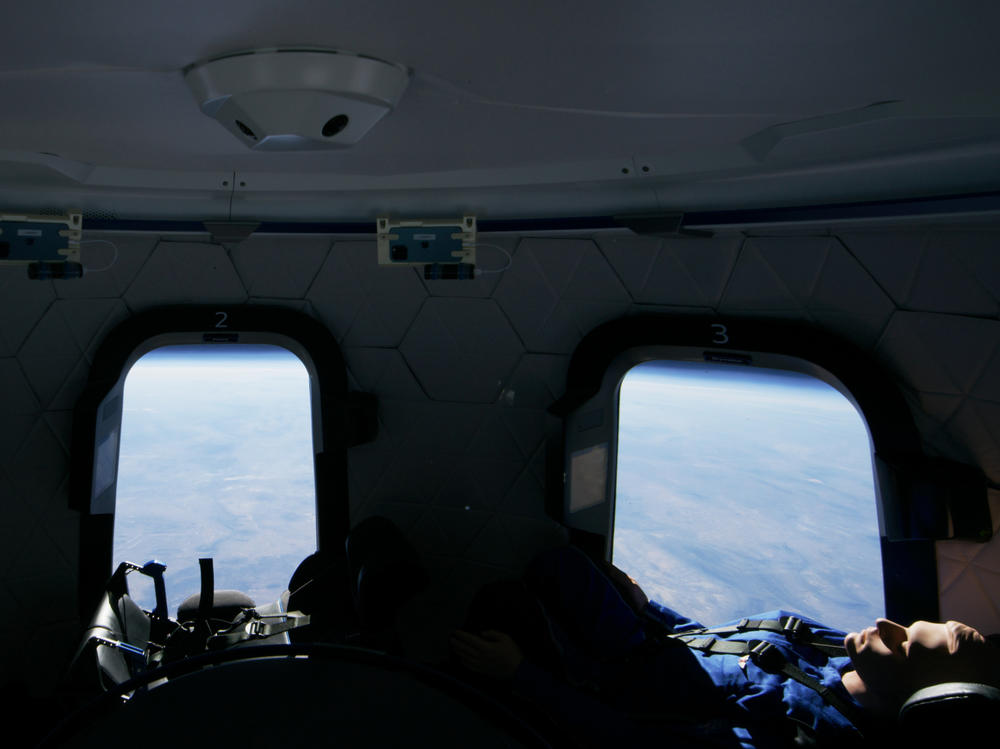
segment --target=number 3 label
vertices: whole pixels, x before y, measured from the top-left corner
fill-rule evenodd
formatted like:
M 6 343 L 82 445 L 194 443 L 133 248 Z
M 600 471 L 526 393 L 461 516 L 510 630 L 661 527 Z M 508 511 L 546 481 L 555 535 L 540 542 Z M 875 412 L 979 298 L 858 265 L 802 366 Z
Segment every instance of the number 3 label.
M 720 324 L 710 324 L 713 330 L 714 336 L 711 343 L 718 344 L 728 344 L 729 339 L 726 325 Z

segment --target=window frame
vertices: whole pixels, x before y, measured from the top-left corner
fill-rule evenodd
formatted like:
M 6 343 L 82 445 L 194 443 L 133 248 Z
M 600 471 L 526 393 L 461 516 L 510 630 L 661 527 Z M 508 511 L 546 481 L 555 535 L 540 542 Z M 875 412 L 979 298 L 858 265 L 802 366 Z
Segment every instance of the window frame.
M 347 368 L 339 347 L 329 330 L 316 320 L 292 309 L 262 306 L 197 306 L 164 307 L 135 315 L 118 326 L 105 339 L 95 354 L 86 385 L 74 411 L 69 490 L 70 508 L 80 513 L 79 599 L 81 615 L 87 616 L 112 570 L 114 509 L 121 430 L 124 383 L 133 364 L 147 352 L 165 345 L 225 345 L 234 343 L 271 344 L 286 348 L 300 358 L 309 373 L 312 417 L 317 540 L 318 550 L 340 548 L 350 528 L 347 465 L 347 448 L 374 439 L 377 428 L 375 397 L 362 393 L 348 393 Z M 97 466 L 103 460 L 103 476 Z M 107 471 L 114 472 L 109 483 Z
M 583 338 L 569 361 L 566 394 L 549 409 L 565 421 L 561 446 L 562 480 L 549 499 L 553 514 L 570 529 L 571 540 L 595 557 L 610 560 L 614 526 L 619 392 L 622 379 L 634 365 L 655 359 L 706 361 L 792 370 L 815 376 L 836 388 L 856 406 L 867 426 L 873 458 L 873 473 L 879 528 L 886 615 L 898 621 L 938 619 L 938 588 L 934 541 L 948 534 L 947 510 L 936 507 L 931 528 L 923 520 L 927 507 L 917 507 L 914 473 L 926 461 L 912 416 L 898 388 L 865 353 L 815 327 L 781 321 L 733 319 L 705 316 L 639 315 L 605 323 Z

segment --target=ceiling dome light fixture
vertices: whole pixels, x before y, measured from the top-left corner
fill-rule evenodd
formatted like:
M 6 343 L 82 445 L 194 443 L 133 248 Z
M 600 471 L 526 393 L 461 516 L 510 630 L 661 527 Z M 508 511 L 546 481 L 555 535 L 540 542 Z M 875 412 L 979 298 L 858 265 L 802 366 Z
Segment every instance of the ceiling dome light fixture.
M 191 65 L 184 69 L 184 76 L 203 113 L 215 119 L 250 149 L 262 151 L 318 150 L 346 147 L 358 142 L 376 123 L 396 106 L 409 81 L 410 71 L 406 66 L 344 51 L 307 49 L 266 49 L 227 55 Z

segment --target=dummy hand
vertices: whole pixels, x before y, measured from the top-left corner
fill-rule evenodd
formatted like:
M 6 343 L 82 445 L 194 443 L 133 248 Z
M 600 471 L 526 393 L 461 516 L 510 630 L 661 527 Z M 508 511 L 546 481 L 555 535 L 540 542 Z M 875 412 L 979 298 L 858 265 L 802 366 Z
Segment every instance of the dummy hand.
M 474 672 L 495 678 L 507 679 L 512 677 L 523 659 L 523 654 L 512 638 L 502 632 L 491 630 L 483 632 L 480 636 L 459 630 L 453 633 L 451 639 L 452 650 L 463 666 Z

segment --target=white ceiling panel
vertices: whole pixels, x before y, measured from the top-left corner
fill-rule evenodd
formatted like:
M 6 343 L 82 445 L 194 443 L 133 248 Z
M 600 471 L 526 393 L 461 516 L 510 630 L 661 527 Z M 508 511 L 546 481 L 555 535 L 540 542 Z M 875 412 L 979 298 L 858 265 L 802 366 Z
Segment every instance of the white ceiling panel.
M 600 212 L 614 206 L 654 207 L 659 200 L 703 204 L 759 199 L 765 181 L 771 199 L 850 200 L 822 169 L 849 163 L 876 184 L 901 195 L 1000 185 L 994 170 L 1000 159 L 1000 103 L 994 80 L 1000 56 L 992 31 L 1000 24 L 1000 9 L 977 0 L 947 4 L 926 0 L 892 3 L 790 3 L 764 8 L 734 0 L 710 4 L 686 2 L 466 3 L 450 0 L 416 4 L 399 1 L 336 3 L 290 0 L 277 9 L 263 0 L 104 2 L 97 8 L 45 0 L 10 9 L 0 33 L 0 97 L 16 104 L 0 111 L 0 202 L 30 199 L 24 188 L 59 187 L 90 211 L 218 217 L 232 196 L 219 177 L 237 172 L 260 194 L 234 212 L 327 218 L 359 217 L 410 204 L 400 189 L 465 189 L 437 196 L 445 212 L 478 203 L 478 212 L 528 211 L 529 203 L 489 191 L 492 185 L 604 184 L 640 161 L 653 167 L 639 193 L 625 181 L 578 207 L 551 191 L 545 194 L 546 212 Z M 344 49 L 408 66 L 412 78 L 396 109 L 354 147 L 319 153 L 261 153 L 251 151 L 199 109 L 182 76 L 185 66 L 217 56 L 247 50 L 303 48 Z M 294 190 L 345 192 L 351 199 L 334 202 L 283 200 Z M 934 165 L 936 157 L 948 149 L 966 150 L 961 174 Z

